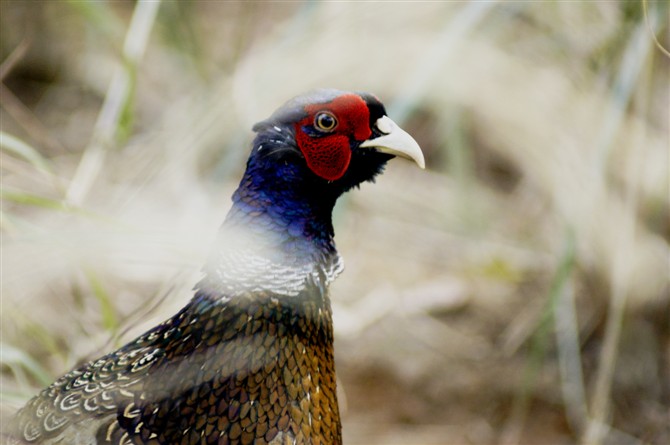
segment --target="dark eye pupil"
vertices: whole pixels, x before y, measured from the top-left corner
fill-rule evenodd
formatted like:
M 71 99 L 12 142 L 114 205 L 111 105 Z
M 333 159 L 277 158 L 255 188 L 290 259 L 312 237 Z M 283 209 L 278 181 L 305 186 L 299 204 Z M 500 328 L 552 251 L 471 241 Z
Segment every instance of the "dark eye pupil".
M 331 115 L 326 113 L 322 113 L 317 116 L 317 126 L 321 129 L 326 130 L 330 130 L 334 128 L 336 124 L 335 118 Z

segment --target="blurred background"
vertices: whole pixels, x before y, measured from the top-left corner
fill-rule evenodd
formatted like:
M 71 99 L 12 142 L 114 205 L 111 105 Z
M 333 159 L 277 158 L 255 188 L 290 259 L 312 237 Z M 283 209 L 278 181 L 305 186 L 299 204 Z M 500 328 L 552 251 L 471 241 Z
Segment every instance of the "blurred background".
M 243 169 L 252 136 L 251 127 L 292 96 L 318 86 L 374 92 L 386 103 L 390 116 L 418 140 L 428 160 L 425 172 L 408 162 L 392 161 L 383 177 L 342 198 L 335 213 L 336 239 L 347 269 L 332 287 L 339 386 L 345 444 L 670 444 L 670 160 L 670 58 L 669 2 L 664 1 L 548 2 L 196 2 L 4 1 L 0 2 L 2 195 L 1 404 L 3 422 L 32 395 L 73 366 L 112 350 L 178 310 L 187 300 Z

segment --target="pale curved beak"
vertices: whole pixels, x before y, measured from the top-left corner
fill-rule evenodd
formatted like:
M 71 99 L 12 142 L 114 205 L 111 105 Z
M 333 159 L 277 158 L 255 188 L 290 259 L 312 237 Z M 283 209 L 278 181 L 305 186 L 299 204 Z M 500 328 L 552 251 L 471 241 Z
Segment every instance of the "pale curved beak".
M 425 169 L 425 162 L 423 154 L 417 142 L 406 132 L 387 116 L 383 116 L 377 120 L 376 125 L 378 129 L 383 135 L 376 138 L 367 140 L 360 144 L 360 147 L 364 147 L 375 148 L 382 152 L 402 157 L 413 160 L 420 168 Z

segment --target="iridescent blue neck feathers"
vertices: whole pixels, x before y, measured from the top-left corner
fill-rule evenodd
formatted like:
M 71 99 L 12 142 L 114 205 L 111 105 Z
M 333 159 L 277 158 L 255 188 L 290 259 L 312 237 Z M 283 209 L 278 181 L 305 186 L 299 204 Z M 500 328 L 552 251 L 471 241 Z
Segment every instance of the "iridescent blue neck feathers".
M 291 153 L 291 134 L 277 127 L 257 137 L 243 177 L 233 197 L 233 205 L 220 231 L 214 253 L 205 269 L 207 276 L 198 287 L 205 285 L 219 294 L 227 296 L 254 291 L 271 291 L 280 295 L 293 296 L 299 295 L 309 277 L 327 284 L 341 272 L 343 264 L 335 249 L 331 216 L 337 195 L 324 186 L 323 181 L 309 174 L 300 162 L 290 162 L 291 157 L 300 155 Z M 277 156 L 288 160 L 283 163 Z

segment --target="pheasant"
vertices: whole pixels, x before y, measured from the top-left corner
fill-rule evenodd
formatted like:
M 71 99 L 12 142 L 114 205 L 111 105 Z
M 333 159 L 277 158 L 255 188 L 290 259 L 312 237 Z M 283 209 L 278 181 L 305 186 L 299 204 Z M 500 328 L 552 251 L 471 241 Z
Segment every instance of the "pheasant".
M 331 213 L 338 196 L 381 173 L 387 161 L 397 155 L 411 159 L 424 169 L 424 158 L 416 141 L 387 116 L 384 106 L 374 95 L 326 89 L 313 91 L 290 100 L 268 118 L 252 127 L 256 134 L 243 178 L 232 197 L 233 205 L 219 231 L 216 244 L 189 303 L 175 315 L 114 352 L 70 371 L 29 401 L 15 416 L 12 443 L 71 444 L 316 444 L 341 444 L 341 427 L 336 392 L 332 317 L 328 287 L 344 266 L 335 248 Z

